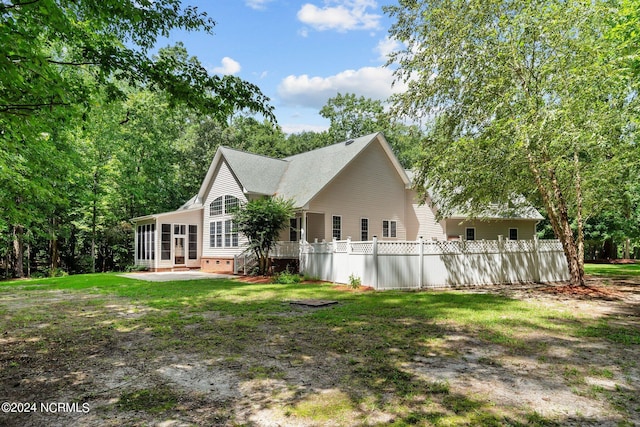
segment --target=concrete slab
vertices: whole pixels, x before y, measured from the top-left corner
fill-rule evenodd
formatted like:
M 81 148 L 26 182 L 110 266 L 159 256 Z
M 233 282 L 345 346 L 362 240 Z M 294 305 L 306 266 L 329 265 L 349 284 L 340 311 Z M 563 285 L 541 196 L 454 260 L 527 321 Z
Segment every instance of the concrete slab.
M 139 272 L 122 274 L 119 276 L 133 279 L 154 282 L 179 281 L 210 279 L 224 279 L 233 278 L 237 276 L 226 274 L 210 273 L 198 271 L 182 271 L 178 272 Z
M 338 304 L 338 301 L 328 300 L 322 300 L 308 299 L 306 300 L 298 300 L 290 301 L 290 304 L 306 306 L 311 307 L 322 307 L 331 305 L 336 304 Z

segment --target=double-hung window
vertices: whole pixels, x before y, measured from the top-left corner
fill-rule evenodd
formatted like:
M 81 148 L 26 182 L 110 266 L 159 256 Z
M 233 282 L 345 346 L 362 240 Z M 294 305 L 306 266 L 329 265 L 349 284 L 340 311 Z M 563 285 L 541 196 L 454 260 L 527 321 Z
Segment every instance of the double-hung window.
M 289 241 L 293 242 L 298 241 L 298 222 L 297 218 L 291 218 L 289 222 Z
M 397 237 L 397 221 L 383 220 L 383 234 L 382 232 L 383 237 L 388 238 L 393 238 Z
M 332 237 L 337 240 L 341 240 L 341 221 L 342 217 L 340 216 L 336 215 L 332 216 Z
M 224 222 L 220 221 L 212 221 L 210 224 L 210 247 L 214 248 L 217 247 L 222 247 L 223 229 L 222 227 Z
M 225 247 L 238 247 L 238 233 L 236 228 L 232 220 L 226 220 L 225 223 L 224 237 L 225 243 Z
M 368 241 L 369 239 L 369 222 L 368 218 L 361 218 L 360 222 L 361 234 L 361 241 Z

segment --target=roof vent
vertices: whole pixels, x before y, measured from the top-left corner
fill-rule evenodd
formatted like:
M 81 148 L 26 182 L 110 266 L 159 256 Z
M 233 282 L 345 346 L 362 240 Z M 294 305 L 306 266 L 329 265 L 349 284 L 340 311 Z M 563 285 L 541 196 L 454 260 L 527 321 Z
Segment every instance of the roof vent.
M 350 139 L 345 142 L 345 146 L 347 146 L 353 143 L 355 141 L 352 139 Z

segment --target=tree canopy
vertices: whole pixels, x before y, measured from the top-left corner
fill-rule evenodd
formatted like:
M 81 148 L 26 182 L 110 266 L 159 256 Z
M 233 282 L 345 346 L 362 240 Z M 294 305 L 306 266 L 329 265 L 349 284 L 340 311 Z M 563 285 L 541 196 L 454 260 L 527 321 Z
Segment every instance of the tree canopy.
M 408 90 L 394 98 L 395 111 L 408 117 L 432 119 L 431 135 L 423 143 L 417 183 L 424 197 L 428 190 L 440 195 L 441 215 L 461 208 L 481 218 L 484 207 L 491 203 L 516 204 L 519 198 L 543 206 L 556 236 L 562 242 L 574 286 L 583 284 L 583 237 L 584 219 L 602 208 L 602 193 L 615 191 L 619 175 L 629 161 L 637 162 L 637 91 L 633 89 L 631 69 L 621 59 L 628 56 L 630 47 L 622 37 L 612 37 L 622 9 L 618 2 L 465 0 L 407 0 L 386 9 L 395 20 L 390 34 L 406 46 L 389 60 L 398 65 L 396 77 L 408 84 Z M 573 220 L 576 225 L 576 236 L 571 226 Z
M 125 81 L 130 85 L 162 90 L 172 95 L 172 99 L 203 109 L 219 118 L 225 118 L 235 110 L 246 108 L 273 117 L 271 108 L 267 104 L 268 100 L 256 86 L 231 76 L 211 76 L 197 60 L 188 57 L 183 47 L 155 56 L 149 55 L 159 36 L 168 36 L 171 30 L 203 31 L 211 33 L 216 22 L 193 7 L 182 7 L 180 0 L 101 1 L 85 0 L 34 0 L 14 1 L 0 4 L 0 50 L 0 71 L 3 83 L 0 89 L 0 114 L 26 115 L 46 108 L 86 103 L 96 84 L 104 85 L 109 96 L 123 95 L 118 81 Z

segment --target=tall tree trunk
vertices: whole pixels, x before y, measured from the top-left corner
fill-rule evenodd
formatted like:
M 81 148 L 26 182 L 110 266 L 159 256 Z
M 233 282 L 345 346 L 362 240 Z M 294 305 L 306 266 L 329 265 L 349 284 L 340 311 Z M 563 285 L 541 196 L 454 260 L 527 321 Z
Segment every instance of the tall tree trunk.
M 30 260 L 31 254 L 31 247 L 30 243 L 27 243 L 26 247 L 27 261 L 27 277 L 30 278 L 31 276 L 31 258 Z
M 624 253 L 624 259 L 630 259 L 630 238 L 626 238 L 625 240 Z
M 20 278 L 24 278 L 24 267 L 23 263 L 24 253 L 24 241 L 23 237 L 24 231 L 23 227 L 19 225 L 15 225 L 13 229 L 13 246 L 15 257 L 14 271 L 15 277 Z
M 577 210 L 576 214 L 577 230 L 577 251 L 579 267 L 584 277 L 584 226 L 582 214 L 583 204 L 581 181 L 578 152 L 576 147 L 574 154 L 574 163 L 576 172 L 575 180 L 576 196 Z
M 571 229 L 566 203 L 555 174 L 555 171 L 551 168 L 547 171 L 548 185 L 543 181 L 543 177 L 532 155 L 528 155 L 530 169 L 533 174 L 539 192 L 541 196 L 555 235 L 561 242 L 567 263 L 570 276 L 570 286 L 584 286 L 584 262 L 579 260 L 579 251 Z
M 51 252 L 50 271 L 52 275 L 55 273 L 59 266 L 59 255 L 58 240 L 56 230 L 56 226 L 57 224 L 54 216 L 52 219 L 52 226 L 51 233 L 50 246 Z
M 91 236 L 91 260 L 92 258 L 91 272 L 94 273 L 96 272 L 96 233 L 97 211 L 97 203 L 98 181 L 98 173 L 96 169 L 93 176 L 93 190 L 92 213 Z

